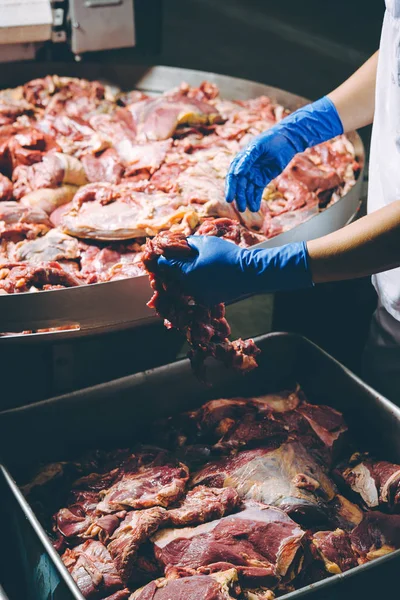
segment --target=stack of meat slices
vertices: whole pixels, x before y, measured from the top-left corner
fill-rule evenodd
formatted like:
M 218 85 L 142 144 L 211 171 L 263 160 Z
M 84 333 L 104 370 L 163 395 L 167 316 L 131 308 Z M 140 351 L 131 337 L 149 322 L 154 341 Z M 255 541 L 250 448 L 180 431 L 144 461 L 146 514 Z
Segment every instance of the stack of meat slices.
M 0 91 L 0 294 L 16 293 L 60 288 L 138 276 L 144 273 L 142 255 L 145 238 L 168 230 L 186 235 L 198 232 L 213 234 L 215 227 L 213 220 L 228 219 L 232 220 L 230 239 L 244 247 L 266 240 L 304 221 L 334 202 L 354 184 L 358 169 L 351 143 L 343 136 L 297 156 L 280 177 L 266 187 L 260 212 L 239 214 L 224 198 L 224 180 L 232 158 L 253 136 L 271 127 L 286 114 L 285 109 L 264 96 L 247 101 L 225 101 L 215 85 L 205 81 L 197 88 L 184 84 L 155 98 L 139 92 L 118 93 L 96 81 L 49 76 L 31 81 L 16 89 Z
M 294 389 L 259 397 L 212 400 L 194 411 L 180 414 L 154 424 L 149 436 L 165 447 L 139 445 L 132 449 L 89 452 L 77 461 L 50 464 L 43 468 L 23 490 L 48 528 L 54 544 L 83 595 L 91 599 L 169 600 L 173 598 L 194 598 L 198 600 L 270 600 L 279 595 L 353 568 L 400 548 L 400 466 L 360 453 L 353 453 L 348 460 L 349 432 L 341 414 L 328 406 L 309 404 L 299 386 Z

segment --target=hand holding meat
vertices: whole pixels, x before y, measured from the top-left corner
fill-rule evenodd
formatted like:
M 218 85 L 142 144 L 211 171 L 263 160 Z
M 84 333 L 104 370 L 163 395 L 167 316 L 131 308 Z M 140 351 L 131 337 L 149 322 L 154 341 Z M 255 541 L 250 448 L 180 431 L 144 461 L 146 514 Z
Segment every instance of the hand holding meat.
M 334 104 L 327 96 L 296 111 L 276 125 L 256 137 L 240 152 L 236 156 L 232 162 L 226 180 L 226 199 L 228 203 L 236 200 L 238 211 L 243 212 L 248 208 L 253 212 L 259 211 L 263 192 L 268 183 L 279 175 L 294 157 L 298 153 L 343 133 L 343 126 Z
M 186 292 L 208 305 L 232 301 L 246 295 L 311 287 L 313 283 L 308 263 L 308 255 L 305 243 L 289 244 L 281 247 L 269 249 L 251 249 L 241 248 L 230 242 L 216 237 L 200 236 L 190 236 L 187 241 L 196 252 L 195 257 L 169 258 L 162 256 L 158 259 L 158 266 L 181 281 Z

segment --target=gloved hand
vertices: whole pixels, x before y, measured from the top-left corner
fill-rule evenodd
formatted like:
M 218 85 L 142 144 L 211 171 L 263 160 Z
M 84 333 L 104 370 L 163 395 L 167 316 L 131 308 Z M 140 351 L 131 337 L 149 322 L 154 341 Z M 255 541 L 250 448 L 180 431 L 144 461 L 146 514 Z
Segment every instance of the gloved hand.
M 297 153 L 302 152 L 307 148 L 326 141 L 343 133 L 343 126 L 335 106 L 327 96 L 321 99 L 297 110 L 267 131 L 257 136 L 242 150 L 238 153 L 231 163 L 226 180 L 225 194 L 227 202 L 231 202 L 236 199 L 236 204 L 239 211 L 243 212 L 248 208 L 253 212 L 257 212 L 260 208 L 262 193 L 269 182 L 279 175 Z
M 192 295 L 201 302 L 207 305 L 212 305 L 222 302 L 230 302 L 243 296 L 259 293 L 299 289 L 313 286 L 312 278 L 308 263 L 308 255 L 305 243 L 297 243 L 269 249 L 245 249 L 218 237 L 206 236 L 189 236 L 187 242 L 198 253 L 193 258 L 183 259 L 166 258 L 162 255 L 158 260 L 158 267 L 164 272 L 182 282 L 182 288 L 188 295 Z

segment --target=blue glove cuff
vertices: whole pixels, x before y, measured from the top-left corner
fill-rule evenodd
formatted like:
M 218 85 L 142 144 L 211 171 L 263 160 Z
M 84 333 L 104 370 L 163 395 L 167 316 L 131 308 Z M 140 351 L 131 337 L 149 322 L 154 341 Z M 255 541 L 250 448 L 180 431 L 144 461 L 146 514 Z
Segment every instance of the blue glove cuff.
M 343 126 L 335 105 L 326 95 L 317 101 L 299 109 L 290 115 L 281 122 L 283 128 L 290 132 L 290 139 L 298 152 L 304 151 L 307 147 L 311 147 L 331 139 L 339 135 L 343 134 Z
M 295 290 L 313 287 L 314 285 L 310 268 L 307 247 L 305 242 L 286 244 L 280 247 L 268 249 L 259 249 L 249 250 L 241 255 L 241 267 L 245 277 L 248 281 L 246 287 L 253 293 L 283 291 Z

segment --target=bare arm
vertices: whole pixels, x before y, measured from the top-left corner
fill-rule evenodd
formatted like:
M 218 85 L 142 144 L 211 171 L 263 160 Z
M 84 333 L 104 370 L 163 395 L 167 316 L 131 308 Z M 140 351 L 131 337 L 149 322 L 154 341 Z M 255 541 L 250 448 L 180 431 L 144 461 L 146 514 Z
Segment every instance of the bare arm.
M 378 56 L 379 52 L 377 52 L 346 81 L 328 95 L 335 105 L 341 119 L 345 133 L 372 123 L 374 113 L 375 101 L 375 90 Z
M 370 275 L 395 268 L 400 266 L 400 201 L 396 201 L 385 207 L 364 217 L 353 223 L 331 234 L 307 243 L 311 270 L 314 283 L 319 283 L 357 278 Z

